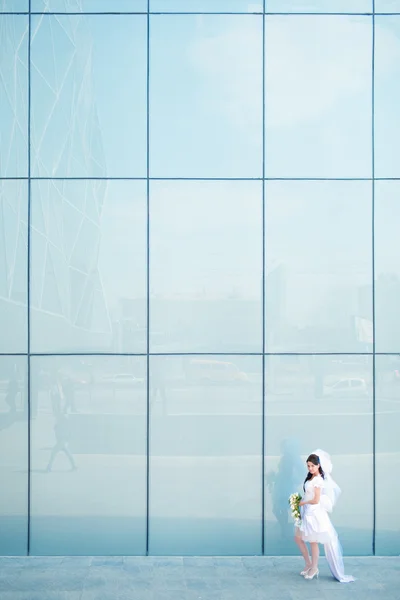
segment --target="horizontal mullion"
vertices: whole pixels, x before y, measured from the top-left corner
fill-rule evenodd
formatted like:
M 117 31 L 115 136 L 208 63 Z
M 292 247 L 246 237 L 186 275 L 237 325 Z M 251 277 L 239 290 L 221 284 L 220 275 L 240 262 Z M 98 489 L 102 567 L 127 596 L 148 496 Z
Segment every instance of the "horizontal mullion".
M 151 11 L 148 14 L 147 11 L 126 12 L 116 11 L 90 12 L 81 12 L 77 11 L 73 12 L 41 11 L 23 11 L 15 12 L 7 11 L 5 12 L 0 12 L 0 16 L 11 16 L 15 15 L 26 16 L 30 14 L 33 16 L 46 16 L 44 15 L 55 16 L 59 15 L 64 16 L 72 15 L 75 16 L 88 16 L 92 15 L 103 16 L 122 16 L 129 15 L 138 16 L 147 16 L 147 14 L 159 16 L 160 15 L 230 15 L 253 16 L 320 16 L 362 16 L 369 17 L 374 15 L 377 16 L 400 16 L 400 11 L 396 12 L 360 12 L 356 13 L 352 12 L 290 12 L 286 11 L 282 12 L 230 12 L 226 11 L 216 12 L 187 12 L 181 11 L 173 12 Z
M 264 14 L 267 16 L 373 16 L 373 12 L 361 12 L 357 13 L 351 12 L 265 12 Z
M 400 350 L 397 352 L 345 352 L 288 352 L 254 352 L 235 352 L 237 351 L 228 352 L 150 352 L 148 356 L 229 356 L 233 355 L 238 356 L 327 356 L 371 356 L 374 354 L 377 356 L 399 356 Z M 131 356 L 146 357 L 148 353 L 122 352 L 92 352 L 68 352 L 64 353 L 50 352 L 19 352 L 0 352 L 0 357 L 24 357 L 67 356 Z
M 40 12 L 31 12 L 30 14 L 33 16 L 85 16 L 117 16 L 121 15 L 124 16 L 129 15 L 138 16 L 136 15 L 143 16 L 147 16 L 148 12 L 114 12 L 110 11 L 100 12 L 59 12 L 44 11 Z
M 118 353 L 112 352 L 92 352 L 61 352 L 57 353 L 49 352 L 32 352 L 28 355 L 31 357 L 60 356 L 58 357 L 69 356 L 117 356 L 131 356 L 146 357 L 147 355 L 146 353 L 122 352 Z
M 91 15 L 106 16 L 114 16 L 137 15 L 141 16 L 149 14 L 158 16 L 159 15 L 230 15 L 253 16 L 345 16 L 373 16 L 373 12 L 313 12 L 292 12 L 288 11 L 276 12 L 244 12 L 218 11 L 220 12 L 204 11 L 191 12 L 179 11 L 174 12 L 152 11 L 148 14 L 147 11 L 112 11 L 92 12 L 76 11 L 72 12 L 58 11 L 33 11 L 29 14 L 29 11 L 19 11 L 17 12 L 8 11 L 4 12 L 0 12 L 0 16 L 5 15 L 19 15 L 26 16 L 30 14 L 34 16 L 58 16 L 56 15 L 66 16 L 70 15 L 75 16 Z M 376 12 L 374 16 L 400 16 L 400 12 Z
M 147 181 L 148 178 L 151 181 L 400 181 L 400 177 L 305 177 L 226 177 L 148 177 L 111 177 L 82 177 L 84 176 L 76 177 L 67 176 L 53 177 L 27 177 L 10 176 L 0 177 L 0 181 L 69 181 L 67 180 L 76 181 Z
M 263 356 L 263 352 L 241 352 L 235 351 L 215 352 L 211 351 L 207 352 L 186 351 L 178 352 L 158 352 L 149 352 L 149 356 L 239 356 Z M 147 356 L 147 353 L 123 352 L 89 352 L 31 352 L 29 356 L 116 356 Z M 372 356 L 373 352 L 348 352 L 344 351 L 340 352 L 289 352 L 264 352 L 265 356 L 354 356 Z M 393 352 L 387 353 L 375 353 L 383 355 L 396 355 L 399 353 Z M 19 353 L 14 355 L 28 356 L 27 354 Z M 5 356 L 13 356 L 13 354 L 2 353 Z

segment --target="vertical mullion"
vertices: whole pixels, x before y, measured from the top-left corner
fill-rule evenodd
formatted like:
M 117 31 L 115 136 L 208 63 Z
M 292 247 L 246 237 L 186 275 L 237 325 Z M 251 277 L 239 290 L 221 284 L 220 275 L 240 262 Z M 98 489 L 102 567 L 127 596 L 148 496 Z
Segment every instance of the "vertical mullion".
M 376 555 L 376 336 L 375 313 L 375 0 L 373 0 L 372 33 L 372 101 L 371 105 L 372 113 L 371 131 L 372 139 L 372 215 L 371 213 L 372 227 L 372 313 L 373 335 L 373 434 L 373 530 L 372 547 L 373 555 Z
M 146 390 L 146 401 L 147 405 L 146 410 L 146 509 L 146 555 L 149 555 L 149 507 L 150 485 L 150 355 L 150 273 L 150 201 L 150 156 L 149 152 L 150 136 L 149 96 L 150 88 L 149 81 L 150 83 L 150 0 L 147 0 L 147 68 L 146 91 L 147 96 L 146 119 L 147 152 L 146 165 L 146 192 L 147 214 L 147 231 L 146 235 L 147 247 L 146 255 L 147 269 L 147 321 L 146 326 L 147 330 L 146 337 L 146 369 L 147 373 Z
M 262 189 L 262 458 L 261 462 L 262 466 L 262 526 L 262 556 L 265 552 L 265 449 L 265 356 L 265 276 L 266 271 L 265 250 L 265 177 L 265 87 L 265 52 L 266 10 L 266 0 L 263 0 L 263 7 L 262 44 L 262 129 Z
M 27 331 L 27 421 L 28 446 L 27 461 L 28 462 L 27 469 L 27 520 L 27 555 L 30 556 L 31 540 L 31 530 L 30 526 L 31 522 L 31 413 L 30 400 L 31 378 L 31 351 L 30 328 L 30 296 L 31 262 L 30 258 L 31 246 L 31 47 L 32 31 L 31 0 L 29 0 L 28 31 L 28 116 L 28 120 L 27 124 L 28 130 L 27 134 L 28 146 L 28 204 L 27 227 Z

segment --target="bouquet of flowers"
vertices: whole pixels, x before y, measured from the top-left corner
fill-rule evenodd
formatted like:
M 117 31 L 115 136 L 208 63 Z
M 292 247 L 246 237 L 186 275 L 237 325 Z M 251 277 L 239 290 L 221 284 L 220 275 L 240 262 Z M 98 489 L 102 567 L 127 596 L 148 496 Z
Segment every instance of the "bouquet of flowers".
M 299 504 L 301 500 L 302 499 L 300 494 L 299 493 L 295 493 L 290 495 L 289 499 L 289 503 L 291 511 L 291 514 L 294 520 L 297 527 L 299 527 L 301 523 L 301 516 Z

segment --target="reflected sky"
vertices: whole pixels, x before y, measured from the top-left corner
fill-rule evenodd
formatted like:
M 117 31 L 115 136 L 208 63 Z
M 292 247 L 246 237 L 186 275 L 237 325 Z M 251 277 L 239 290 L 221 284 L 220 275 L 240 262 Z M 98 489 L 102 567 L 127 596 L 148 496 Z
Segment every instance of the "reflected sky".
M 268 16 L 266 20 L 266 171 L 267 177 L 351 177 L 372 177 L 371 99 L 372 95 L 372 23 L 371 17 L 315 16 Z
M 32 172 L 34 176 L 82 177 L 145 177 L 147 172 L 147 66 L 147 20 L 144 15 L 118 16 L 107 15 L 53 16 L 44 14 L 32 17 Z M 263 172 L 262 131 L 262 15 L 172 15 L 152 15 L 150 21 L 150 176 L 155 177 L 261 177 Z M 265 172 L 268 177 L 303 177 L 352 178 L 372 176 L 371 100 L 372 96 L 372 18 L 367 16 L 266 16 L 265 95 Z M 0 174 L 20 177 L 27 174 L 27 18 L 23 16 L 3 16 L 0 20 L 6 43 L 2 59 L 3 84 L 0 88 L 7 106 L 0 119 L 3 140 Z M 376 19 L 375 93 L 375 176 L 397 177 L 397 103 L 396 72 L 400 50 L 398 17 L 383 16 Z
M 236 12 L 263 13 L 263 0 L 174 0 L 150 0 L 150 11 L 157 12 Z
M 372 12 L 373 8 L 373 4 L 372 0 L 265 0 L 266 6 L 266 12 L 313 13 L 365 13 Z
M 400 93 L 399 85 L 400 69 L 400 16 L 389 16 L 385 17 L 376 17 L 375 42 L 375 177 L 400 177 L 400 170 L 398 156 L 399 151 L 400 119 L 398 112 Z
M 147 28 L 145 16 L 54 16 L 45 15 L 32 17 L 32 161 L 33 175 L 67 177 L 146 176 L 146 40 Z
M 18 15 L 0 15 L 0 35 L 1 43 L 0 66 L 0 103 L 1 107 L 0 122 L 0 177 L 26 177 L 28 173 L 28 22 L 28 16 Z
M 262 173 L 262 18 L 255 16 L 171 16 L 151 16 L 150 29 L 150 171 L 151 177 L 260 177 Z
M 396 13 L 400 13 L 400 0 L 375 0 L 375 12 L 389 13 L 393 12 Z
M 147 0 L 31 0 L 31 12 L 103 12 L 147 12 Z
M 29 11 L 29 0 L 0 0 L 0 12 L 20 12 Z

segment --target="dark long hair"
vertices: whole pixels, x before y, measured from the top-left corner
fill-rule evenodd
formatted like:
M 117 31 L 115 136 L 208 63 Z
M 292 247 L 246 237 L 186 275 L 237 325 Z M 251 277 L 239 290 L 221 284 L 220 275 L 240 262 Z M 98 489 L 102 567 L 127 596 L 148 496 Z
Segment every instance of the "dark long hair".
M 323 470 L 321 466 L 319 457 L 315 454 L 311 454 L 307 459 L 306 463 L 310 462 L 316 466 L 319 466 L 319 473 L 324 480 L 325 476 L 325 475 Z M 313 478 L 313 476 L 309 471 L 304 481 L 303 488 L 304 492 L 305 490 L 305 486 L 306 482 Z

